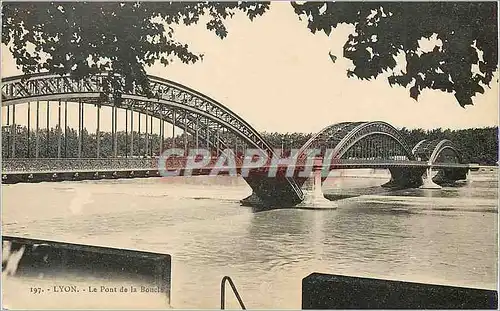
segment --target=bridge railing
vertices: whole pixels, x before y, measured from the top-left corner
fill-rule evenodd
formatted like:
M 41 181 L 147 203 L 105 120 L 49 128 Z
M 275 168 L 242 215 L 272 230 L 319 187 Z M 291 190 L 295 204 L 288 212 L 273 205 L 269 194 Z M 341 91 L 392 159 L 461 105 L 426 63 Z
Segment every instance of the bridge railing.
M 94 170 L 129 170 L 152 169 L 171 168 L 173 169 L 186 167 L 188 163 L 188 157 L 171 157 L 164 159 L 155 157 L 151 158 L 23 158 L 3 159 L 2 164 L 2 172 L 34 172 L 71 171 Z M 205 166 L 215 166 L 218 162 L 218 157 L 212 157 Z M 237 167 L 241 167 L 244 159 L 240 158 L 235 161 Z M 305 165 L 306 161 L 297 161 L 296 165 Z M 270 159 L 262 166 L 267 166 L 271 165 L 271 160 Z M 258 160 L 255 158 L 252 160 L 247 159 L 247 163 Z M 195 160 L 196 162 L 201 161 L 201 158 Z M 226 162 L 221 165 L 228 165 Z M 159 165 L 160 160 L 162 165 Z
M 56 171 L 100 170 L 141 169 L 150 169 L 158 167 L 157 159 L 151 158 L 75 158 L 45 158 L 33 159 L 27 158 L 25 159 L 4 159 L 2 162 L 2 172 L 9 172 Z
M 151 158 L 40 158 L 36 159 L 32 158 L 3 159 L 2 164 L 2 172 L 7 173 L 24 172 L 87 171 L 134 170 L 178 169 L 187 167 L 189 158 L 187 157 L 171 157 L 167 159 L 162 159 L 155 157 Z M 362 166 L 373 167 L 396 166 L 428 166 L 427 162 L 423 161 L 394 160 L 390 159 L 335 159 L 330 162 L 331 168 L 340 167 Z M 321 158 L 314 161 L 299 160 L 293 165 L 300 167 L 312 165 L 321 167 L 323 163 Z M 469 166 L 467 164 L 453 163 L 434 163 L 432 166 L 436 168 L 444 167 L 448 168 Z M 213 167 L 217 164 L 226 165 L 230 164 L 218 162 L 218 157 L 213 157 L 208 161 L 198 167 Z M 239 158 L 235 163 L 237 168 L 243 167 L 243 158 Z M 261 165 L 262 169 L 266 169 L 273 164 L 269 158 L 266 164 Z M 277 165 L 285 169 L 291 164 L 282 163 Z M 200 157 L 193 162 L 198 162 L 202 160 Z M 251 163 L 248 159 L 246 163 Z M 248 167 L 256 167 L 251 165 Z
M 97 171 L 106 170 L 153 170 L 163 168 L 159 165 L 159 161 L 163 161 L 165 169 L 173 169 L 185 167 L 189 157 L 171 157 L 167 159 L 161 159 L 157 157 L 152 158 L 25 158 L 3 159 L 2 164 L 2 172 L 52 172 L 57 171 L 61 172 L 68 171 L 82 171 L 93 170 Z M 215 165 L 217 158 L 210 158 L 208 165 Z

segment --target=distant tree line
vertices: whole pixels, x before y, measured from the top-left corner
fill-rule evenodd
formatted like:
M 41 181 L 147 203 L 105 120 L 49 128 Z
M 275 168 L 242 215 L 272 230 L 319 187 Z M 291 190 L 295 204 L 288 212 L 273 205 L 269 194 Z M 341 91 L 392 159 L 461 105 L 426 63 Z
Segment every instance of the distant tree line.
M 471 163 L 478 163 L 482 165 L 495 165 L 498 160 L 498 127 L 486 127 L 484 128 L 478 128 L 457 130 L 441 129 L 441 128 L 430 130 L 415 129 L 411 130 L 404 128 L 400 130 L 409 146 L 413 147 L 420 141 L 424 139 L 432 140 L 437 139 L 448 139 L 453 142 L 462 153 L 465 161 L 469 161 Z
M 65 132 L 57 127 L 50 129 L 48 134 L 46 129 L 40 129 L 38 132 L 38 157 L 43 158 L 57 158 L 58 156 L 68 158 L 77 158 L 79 155 L 79 139 L 81 139 L 81 150 L 80 156 L 86 158 L 94 158 L 98 156 L 103 158 L 114 157 L 112 132 L 100 132 L 99 156 L 97 153 L 97 144 L 96 133 L 90 133 L 84 128 L 79 138 L 77 129 L 69 128 Z M 15 157 L 21 158 L 30 157 L 37 157 L 36 152 L 37 138 L 36 131 L 31 130 L 28 141 L 28 131 L 26 127 L 18 125 L 15 137 Z M 147 150 L 146 143 L 145 133 L 138 134 L 134 132 L 133 148 L 135 156 L 144 156 L 157 154 L 160 148 L 160 144 L 161 138 L 156 134 L 149 135 Z M 12 146 L 14 142 L 13 135 L 10 135 L 11 127 L 4 126 L 2 129 L 2 158 L 12 157 Z M 131 144 L 130 133 L 129 131 L 127 141 L 125 131 L 117 132 L 117 156 L 121 156 L 130 155 Z M 165 145 L 172 145 L 172 139 L 165 138 Z M 183 141 L 181 137 L 177 137 L 175 141 Z
M 52 74 L 70 74 L 78 78 L 88 77 L 102 71 L 111 71 L 104 86 L 106 90 L 119 92 L 133 89 L 134 85 L 141 85 L 149 96 L 153 96 L 147 77 L 147 67 L 157 64 L 167 65 L 177 60 L 190 64 L 203 60 L 204 55 L 193 51 L 188 42 L 179 39 L 174 29 L 178 25 L 190 26 L 201 23 L 223 40 L 228 34 L 227 23 L 238 11 L 253 20 L 269 11 L 272 3 L 241 1 L 222 2 L 204 1 L 169 2 L 141 1 L 126 2 L 66 1 L 43 2 L 9 1 L 2 5 L 2 44 L 9 47 L 18 67 L 25 73 L 47 71 Z M 451 2 L 447 1 L 409 2 L 335 1 L 291 1 L 291 5 L 298 19 L 307 20 L 307 28 L 313 33 L 323 33 L 329 36 L 340 23 L 355 27 L 345 40 L 342 56 L 351 61 L 354 67 L 347 70 L 347 76 L 370 80 L 384 73 L 389 73 L 387 80 L 390 85 L 400 85 L 409 89 L 409 95 L 416 100 L 424 89 L 431 89 L 454 94 L 459 106 L 472 105 L 474 96 L 484 93 L 486 87 L 495 82 L 494 74 L 498 67 L 498 3 L 490 1 Z M 419 45 L 421 39 L 441 41 L 427 50 Z M 402 55 L 407 65 L 404 70 L 397 70 L 397 55 Z M 338 57 L 329 53 L 333 63 Z
M 483 165 L 495 165 L 498 160 L 498 127 L 474 128 L 473 129 L 453 130 L 437 128 L 432 130 L 414 129 L 410 130 L 405 128 L 399 129 L 410 149 L 423 139 L 449 139 L 460 149 L 466 161 Z M 74 158 L 79 156 L 78 143 L 79 136 L 77 130 L 70 128 L 66 129 L 67 139 L 63 130 L 57 127 L 50 130 L 47 136 L 47 129 L 39 130 L 38 140 L 39 150 L 38 156 L 42 158 L 55 158 L 59 155 L 63 157 Z M 273 148 L 298 149 L 313 135 L 309 133 L 292 133 L 262 132 L 263 137 Z M 133 132 L 133 145 L 134 156 L 154 156 L 159 154 L 161 141 L 160 134 L 150 134 L 146 140 L 146 133 Z M 30 144 L 28 149 L 28 129 L 23 126 L 17 126 L 17 130 L 15 142 L 16 148 L 16 157 L 36 157 L 36 136 L 35 131 L 31 131 L 29 137 Z M 84 129 L 80 138 L 82 140 L 81 157 L 93 158 L 97 156 L 97 141 L 95 133 L 90 133 Z M 192 148 L 196 146 L 194 136 L 181 134 L 172 139 L 172 137 L 164 137 L 163 148 Z M 117 135 L 117 156 L 130 156 L 131 146 L 130 132 L 119 131 Z M 100 140 L 99 157 L 113 157 L 113 140 L 111 132 L 100 132 Z M 13 140 L 10 134 L 11 127 L 3 126 L 2 131 L 2 158 L 11 157 Z M 224 139 L 231 148 L 239 148 L 233 137 Z M 200 138 L 198 147 L 205 147 L 205 142 Z
M 448 139 L 452 141 L 462 153 L 465 160 L 483 165 L 495 165 L 498 160 L 498 127 L 487 127 L 481 128 L 456 130 L 444 129 L 439 128 L 430 130 L 401 128 L 400 132 L 403 136 L 408 146 L 412 149 L 420 140 Z M 273 146 L 279 148 L 282 146 L 286 149 L 299 149 L 313 134 L 295 133 L 288 133 L 284 134 L 276 133 L 263 133 L 264 138 Z

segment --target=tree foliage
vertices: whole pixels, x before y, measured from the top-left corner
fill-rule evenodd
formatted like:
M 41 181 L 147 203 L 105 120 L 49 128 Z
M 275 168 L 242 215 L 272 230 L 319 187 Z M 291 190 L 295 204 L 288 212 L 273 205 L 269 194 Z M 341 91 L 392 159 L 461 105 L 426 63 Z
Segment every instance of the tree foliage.
M 489 127 L 485 128 L 465 129 L 458 130 L 440 129 L 425 130 L 421 129 L 399 129 L 407 145 L 413 148 L 420 140 L 450 139 L 462 153 L 465 161 L 472 163 L 478 163 L 482 165 L 496 165 L 498 158 L 498 127 Z M 65 130 L 61 130 L 57 127 L 49 129 L 49 136 L 46 129 L 39 129 L 38 135 L 39 147 L 39 157 L 56 158 L 58 154 L 59 134 L 61 137 L 61 157 L 78 157 L 78 130 L 69 127 Z M 299 133 L 269 133 L 265 132 L 261 135 L 273 148 L 284 149 L 284 156 L 288 156 L 291 149 L 300 149 L 313 134 Z M 148 136 L 148 143 L 146 143 L 146 134 L 134 131 L 134 156 L 158 155 L 160 151 L 161 138 L 157 133 Z M 35 157 L 36 133 L 32 128 L 29 136 L 26 126 L 17 125 L 18 131 L 16 135 L 16 157 Z M 171 137 L 164 137 L 163 148 L 185 148 L 205 147 L 203 140 L 198 147 L 194 136 L 181 134 L 176 136 L 175 143 Z M 83 129 L 82 134 L 82 158 L 96 158 L 97 143 L 96 134 Z M 130 132 L 118 131 L 117 136 L 117 152 L 118 156 L 130 155 Z M 11 155 L 11 149 L 14 137 L 10 134 L 13 126 L 4 126 L 2 130 L 2 157 L 8 159 Z M 112 133 L 101 131 L 100 157 L 113 157 L 112 142 Z M 237 146 L 234 137 L 224 138 L 228 146 Z
M 108 87 L 114 90 L 131 89 L 136 83 L 148 91 L 145 67 L 159 61 L 166 65 L 175 57 L 188 64 L 196 62 L 204 55 L 192 53 L 186 44 L 176 40 L 174 30 L 171 26 L 180 24 L 187 25 L 197 24 L 202 16 L 209 17 L 206 27 L 221 38 L 226 37 L 228 32 L 223 22 L 234 15 L 236 11 L 243 11 L 251 20 L 263 14 L 269 8 L 269 3 L 263 2 L 135 2 L 7 2 L 2 7 L 2 43 L 8 45 L 19 67 L 26 73 L 45 71 L 57 74 L 69 74 L 82 78 L 99 72 L 108 71 L 110 77 L 120 76 L 126 80 L 110 78 Z
M 324 31 L 328 36 L 337 25 L 344 23 L 355 25 L 355 33 L 350 35 L 343 48 L 345 57 L 353 61 L 354 69 L 348 71 L 348 75 L 364 79 L 375 78 L 382 73 L 396 68 L 396 56 L 403 52 L 406 60 L 406 69 L 400 72 L 394 72 L 387 80 L 392 85 L 397 84 L 405 87 L 410 85 L 410 96 L 416 100 L 423 89 L 432 89 L 453 93 L 461 107 L 473 104 L 472 97 L 478 93 L 484 93 L 484 86 L 489 86 L 498 64 L 498 49 L 497 2 L 329 2 L 325 3 L 313 2 L 300 3 L 292 3 L 296 13 L 308 17 L 308 28 L 313 32 Z M 424 38 L 429 39 L 437 39 L 441 43 L 429 51 L 421 51 L 419 41 Z
M 166 65 L 175 57 L 188 64 L 200 60 L 203 55 L 193 53 L 186 44 L 176 40 L 173 25 L 188 25 L 197 24 L 203 15 L 208 17 L 207 28 L 221 38 L 226 37 L 228 32 L 223 22 L 237 11 L 242 11 L 251 19 L 264 14 L 269 8 L 269 2 L 31 2 L 7 2 L 2 5 L 2 43 L 9 46 L 19 67 L 26 73 L 45 71 L 58 74 L 70 74 L 83 77 L 104 71 L 111 72 L 109 88 L 114 90 L 129 89 L 138 84 L 148 91 L 145 68 L 158 61 Z M 484 93 L 484 87 L 489 87 L 498 64 L 497 2 L 307 2 L 292 4 L 297 15 L 308 17 L 308 27 L 312 32 L 323 31 L 329 35 L 336 26 L 343 23 L 355 25 L 355 33 L 351 34 L 344 46 L 344 57 L 353 61 L 354 68 L 348 71 L 348 76 L 363 79 L 375 78 L 383 72 L 393 72 L 387 81 L 392 85 L 409 86 L 410 96 L 416 100 L 424 88 L 453 93 L 461 107 L 472 104 L 472 98 L 478 93 Z M 429 51 L 420 49 L 419 42 L 422 38 L 437 40 L 441 43 Z M 395 57 L 401 53 L 405 54 L 406 68 L 400 72 L 394 72 L 397 64 Z

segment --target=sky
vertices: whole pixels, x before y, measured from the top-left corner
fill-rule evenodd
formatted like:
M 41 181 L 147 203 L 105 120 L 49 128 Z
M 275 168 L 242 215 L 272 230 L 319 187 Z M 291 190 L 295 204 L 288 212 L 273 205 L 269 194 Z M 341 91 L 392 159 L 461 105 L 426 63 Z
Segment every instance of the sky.
M 349 26 L 339 26 L 329 37 L 322 33 L 312 34 L 306 26 L 306 21 L 300 21 L 288 2 L 273 2 L 269 11 L 252 22 L 241 13 L 226 23 L 229 31 L 228 37 L 221 41 L 214 33 L 208 31 L 203 23 L 188 27 L 176 27 L 176 38 L 189 44 L 193 52 L 204 53 L 204 61 L 191 65 L 187 65 L 178 60 L 166 67 L 160 64 L 147 69 L 148 73 L 181 83 L 213 98 L 239 115 L 258 131 L 277 132 L 316 132 L 331 124 L 344 121 L 386 121 L 397 127 L 433 129 L 438 128 L 457 129 L 498 125 L 498 72 L 489 90 L 474 98 L 474 106 L 460 107 L 452 94 L 431 90 L 424 90 L 417 101 L 410 98 L 408 89 L 397 86 L 391 87 L 384 76 L 370 82 L 347 77 L 346 71 L 353 63 L 342 57 L 342 49 L 348 35 L 353 28 Z M 2 77 L 20 74 L 7 48 L 2 45 Z M 26 124 L 27 104 L 16 108 L 16 119 L 19 124 Z M 110 130 L 111 113 L 105 109 L 101 114 L 101 130 Z M 86 109 L 85 116 L 86 128 L 94 130 L 95 110 Z M 70 125 L 77 126 L 77 112 L 75 104 L 69 119 Z M 56 105 L 51 105 L 51 125 L 58 121 Z M 6 124 L 6 108 L 2 108 L 2 124 Z M 329 51 L 338 57 L 334 64 L 329 56 Z M 124 123 L 124 116 L 122 112 L 118 117 L 122 120 L 120 130 Z M 45 117 L 41 117 L 41 127 L 45 124 Z M 34 125 L 34 104 L 31 119 Z

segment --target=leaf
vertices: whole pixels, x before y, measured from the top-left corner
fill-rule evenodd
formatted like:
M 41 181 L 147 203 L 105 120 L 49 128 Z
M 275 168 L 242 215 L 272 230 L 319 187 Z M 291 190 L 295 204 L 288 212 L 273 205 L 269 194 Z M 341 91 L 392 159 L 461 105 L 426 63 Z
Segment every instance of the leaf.
M 410 97 L 417 101 L 418 99 L 419 93 L 420 95 L 420 91 L 417 85 L 414 85 L 414 86 L 410 88 Z
M 158 62 L 166 66 L 173 61 L 172 56 L 180 59 L 183 63 L 190 64 L 200 60 L 202 56 L 194 54 L 186 43 L 179 42 L 175 39 L 174 24 L 196 25 L 202 15 L 210 15 L 210 20 L 206 27 L 221 38 L 226 38 L 228 32 L 223 22 L 226 18 L 230 18 L 238 11 L 245 12 L 250 19 L 263 15 L 269 8 L 269 2 L 225 2 L 221 3 L 209 2 L 86 2 L 49 2 L 37 4 L 26 2 L 10 2 L 2 6 L 2 43 L 9 47 L 19 68 L 27 75 L 42 70 L 55 74 L 71 74 L 81 78 L 94 74 L 99 70 L 110 70 L 118 75 L 110 75 L 109 91 L 129 88 L 145 79 L 145 67 Z M 35 46 L 34 52 L 29 53 L 26 48 L 31 44 Z M 89 63 L 85 60 L 90 55 L 93 61 Z M 145 93 L 150 86 L 144 85 Z
M 330 50 L 329 54 L 330 58 L 331 59 L 333 63 L 335 63 L 337 59 L 337 56 L 333 55 Z
M 468 86 L 474 75 L 471 71 L 472 64 L 478 63 L 480 70 L 484 75 L 481 82 L 489 87 L 493 74 L 498 69 L 498 46 L 497 3 L 461 2 L 414 2 L 404 3 L 392 2 L 380 3 L 358 2 L 328 2 L 328 19 L 319 10 L 325 4 L 316 2 L 291 3 L 298 17 L 308 17 L 308 27 L 313 33 L 317 30 L 324 30 L 328 34 L 329 29 L 335 27 L 341 22 L 355 25 L 355 34 L 349 35 L 344 47 L 344 56 L 353 62 L 354 68 L 347 71 L 347 76 L 362 79 L 372 79 L 384 72 L 389 72 L 388 82 L 390 86 L 398 84 L 405 87 L 414 80 L 419 82 L 410 89 L 410 96 L 416 100 L 422 89 L 426 88 L 448 92 L 461 92 L 464 85 L 468 91 L 457 98 L 460 105 L 467 105 L 471 103 L 470 99 L 475 94 L 485 92 L 481 86 Z M 395 59 L 402 50 L 405 54 L 407 66 L 406 72 L 398 73 L 392 71 L 396 66 Z M 420 50 L 419 41 L 423 38 L 431 38 L 436 33 L 440 46 L 428 47 L 430 50 Z M 483 53 L 483 61 L 479 61 L 477 52 L 472 46 L 474 42 L 477 49 Z M 444 74 L 436 74 L 437 67 L 442 70 Z M 450 73 L 453 78 L 453 83 L 448 80 Z M 367 53 L 369 48 L 375 54 Z
M 18 67 L 27 74 L 43 70 L 56 74 L 74 74 L 80 77 L 91 75 L 97 70 L 111 70 L 127 78 L 125 85 L 114 83 L 114 88 L 127 87 L 145 77 L 145 68 L 159 62 L 165 66 L 176 58 L 187 64 L 191 64 L 203 59 L 203 54 L 193 53 L 187 44 L 176 39 L 173 24 L 196 25 L 203 16 L 208 16 L 207 29 L 223 39 L 229 35 L 224 22 L 238 11 L 242 12 L 251 20 L 266 13 L 270 7 L 270 2 L 43 2 L 34 4 L 29 2 L 5 2 L 2 7 L 2 43 L 9 47 Z M 392 86 L 398 84 L 405 87 L 412 81 L 418 81 L 418 87 L 410 91 L 410 96 L 416 99 L 424 88 L 456 93 L 457 100 L 461 106 L 470 104 L 475 93 L 484 93 L 484 87 L 470 84 L 475 74 L 471 72 L 472 65 L 477 64 L 483 76 L 480 80 L 483 85 L 490 87 L 493 76 L 498 67 L 498 2 L 341 2 L 320 2 L 291 2 L 292 7 L 299 19 L 307 19 L 307 27 L 313 33 L 323 31 L 328 35 L 341 23 L 353 25 L 356 33 L 349 35 L 344 45 L 343 56 L 353 62 L 354 68 L 346 72 L 349 78 L 372 79 L 385 72 L 389 73 L 388 83 Z M 420 49 L 419 42 L 422 38 L 429 38 L 435 33 L 441 44 L 424 51 Z M 407 62 L 406 72 L 392 72 L 396 66 L 395 58 L 403 52 Z M 97 64 L 87 64 L 83 62 L 90 54 Z M 473 47 L 473 43 L 482 54 L 482 61 Z M 442 70 L 444 74 L 434 74 L 437 68 Z M 33 45 L 36 49 L 27 51 L 27 46 Z

